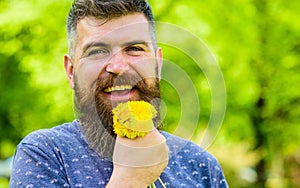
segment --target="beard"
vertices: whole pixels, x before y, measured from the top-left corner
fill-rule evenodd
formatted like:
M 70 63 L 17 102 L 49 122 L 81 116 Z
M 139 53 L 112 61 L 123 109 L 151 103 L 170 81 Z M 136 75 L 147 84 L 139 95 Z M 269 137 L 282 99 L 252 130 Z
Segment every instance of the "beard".
M 113 118 L 112 109 L 120 102 L 125 102 L 133 100 L 142 100 L 151 103 L 156 108 L 158 115 L 153 119 L 153 123 L 156 128 L 161 129 L 161 124 L 159 111 L 160 101 L 160 95 L 159 78 L 145 78 L 143 79 L 139 76 L 128 74 L 117 75 L 113 74 L 109 74 L 103 78 L 101 72 L 98 77 L 91 85 L 90 90 L 84 90 L 80 88 L 76 75 L 74 75 L 75 83 L 75 101 L 74 99 L 76 114 L 80 121 L 83 128 L 86 140 L 91 149 L 92 149 L 102 157 L 112 159 L 116 136 L 113 130 Z M 106 88 L 118 85 L 131 85 L 138 93 L 138 99 L 132 99 L 130 98 L 126 101 L 113 102 L 106 97 L 104 90 Z

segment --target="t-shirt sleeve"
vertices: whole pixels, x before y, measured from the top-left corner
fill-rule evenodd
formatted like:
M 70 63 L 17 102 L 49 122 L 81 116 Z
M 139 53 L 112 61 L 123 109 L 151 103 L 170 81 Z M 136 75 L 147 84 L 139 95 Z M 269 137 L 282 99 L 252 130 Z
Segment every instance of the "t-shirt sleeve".
M 215 157 L 205 150 L 201 148 L 197 145 L 191 142 L 188 142 L 185 147 L 182 151 L 177 154 L 182 157 L 181 162 L 182 165 L 188 167 L 186 168 L 190 169 L 187 173 L 188 178 L 184 178 L 193 180 L 192 179 L 196 181 L 195 186 L 196 187 L 202 187 L 223 188 L 227 188 L 228 186 L 221 167 L 219 163 Z
M 227 188 L 228 186 L 228 185 L 225 178 L 222 170 L 220 165 L 216 159 L 212 156 L 208 157 L 210 158 L 207 158 L 208 164 L 207 168 L 208 172 L 207 174 L 211 177 L 209 177 L 211 187 L 222 188 Z
M 215 157 L 207 151 L 196 144 L 188 140 L 185 140 L 180 138 L 163 132 L 166 137 L 170 152 L 169 153 L 169 163 L 164 172 L 162 176 L 165 184 L 169 187 L 194 187 L 225 188 L 229 187 L 226 180 L 221 167 L 219 163 Z
M 19 187 L 29 187 L 27 188 L 36 187 L 69 187 L 64 170 L 60 155 L 59 149 L 53 145 L 48 137 L 40 133 L 36 132 L 27 136 L 18 146 L 14 157 L 12 173 L 10 181 L 10 188 Z
M 221 167 L 219 163 L 215 157 L 205 150 L 192 143 L 190 147 L 191 151 L 190 156 L 192 158 L 197 162 L 193 163 L 193 164 L 197 170 L 196 170 L 199 174 L 198 178 L 198 182 L 202 182 L 204 186 L 204 187 L 223 188 L 227 188 L 228 186 L 223 172 Z

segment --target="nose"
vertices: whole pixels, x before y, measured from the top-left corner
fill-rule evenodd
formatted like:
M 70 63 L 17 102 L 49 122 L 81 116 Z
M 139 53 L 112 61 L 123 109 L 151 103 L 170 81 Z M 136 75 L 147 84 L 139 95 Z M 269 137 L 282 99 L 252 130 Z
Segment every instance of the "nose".
M 122 53 L 123 52 L 117 52 L 113 54 L 113 55 L 110 59 L 106 67 L 106 70 L 107 72 L 115 74 L 120 75 L 125 72 L 129 70 L 129 63 L 126 59 Z

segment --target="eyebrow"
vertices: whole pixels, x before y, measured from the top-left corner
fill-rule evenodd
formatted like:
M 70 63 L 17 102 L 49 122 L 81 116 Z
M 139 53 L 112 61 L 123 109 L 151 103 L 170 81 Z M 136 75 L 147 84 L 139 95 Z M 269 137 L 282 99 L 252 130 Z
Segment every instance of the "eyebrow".
M 141 41 L 143 40 L 138 40 L 136 41 L 128 42 L 121 46 L 129 46 L 137 44 L 141 44 L 147 46 L 145 47 L 149 47 L 149 43 L 151 42 Z

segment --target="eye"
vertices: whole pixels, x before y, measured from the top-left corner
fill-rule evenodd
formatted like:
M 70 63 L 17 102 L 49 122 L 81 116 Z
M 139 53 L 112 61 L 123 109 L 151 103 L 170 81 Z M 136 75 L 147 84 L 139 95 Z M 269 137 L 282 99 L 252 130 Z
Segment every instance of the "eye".
M 132 46 L 134 47 L 130 47 L 127 51 L 142 51 L 144 50 L 140 47 Z
M 100 55 L 104 55 L 108 53 L 107 50 L 101 49 L 94 49 L 96 50 L 91 50 L 88 54 L 88 56 Z
M 139 46 L 131 46 L 127 48 L 126 51 L 127 54 L 130 55 L 136 56 L 141 55 L 145 52 L 144 48 Z

